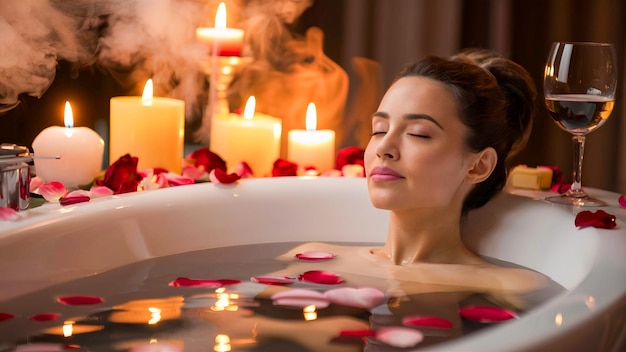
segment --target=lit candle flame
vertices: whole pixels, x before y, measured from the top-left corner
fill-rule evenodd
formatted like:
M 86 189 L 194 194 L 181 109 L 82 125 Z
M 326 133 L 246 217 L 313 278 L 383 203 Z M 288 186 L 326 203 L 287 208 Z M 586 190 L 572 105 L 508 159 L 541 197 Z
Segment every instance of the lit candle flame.
M 226 8 L 224 2 L 221 2 L 218 6 L 218 7 L 215 20 L 215 27 L 218 28 L 226 28 Z
M 70 128 L 72 128 L 74 123 L 73 120 L 73 114 L 71 106 L 68 100 L 65 104 L 64 117 L 64 121 L 65 127 Z
M 249 120 L 253 119 L 254 113 L 255 112 L 256 100 L 254 96 L 250 96 L 247 101 L 244 110 L 244 118 Z
M 153 83 L 152 79 L 148 79 L 144 87 L 143 93 L 142 96 L 142 102 L 143 104 L 148 106 L 152 105 L 153 95 Z
M 215 338 L 215 342 L 214 351 L 219 352 L 226 352 L 231 351 L 231 342 L 229 336 L 224 334 L 218 334 Z
M 305 122 L 306 130 L 311 131 L 312 131 L 316 130 L 317 126 L 317 115 L 316 108 L 315 104 L 311 102 L 311 103 L 308 104 L 306 114 L 306 120 Z

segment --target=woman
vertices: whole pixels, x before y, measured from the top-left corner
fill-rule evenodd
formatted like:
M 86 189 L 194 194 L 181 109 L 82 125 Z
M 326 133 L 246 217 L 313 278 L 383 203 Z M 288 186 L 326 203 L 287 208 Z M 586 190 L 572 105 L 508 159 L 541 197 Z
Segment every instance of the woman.
M 506 160 L 525 145 L 529 134 L 535 108 L 534 103 L 536 92 L 533 81 L 525 69 L 509 60 L 484 50 L 468 50 L 448 60 L 431 56 L 405 68 L 388 90 L 372 120 L 372 136 L 365 153 L 365 164 L 371 201 L 376 207 L 391 210 L 388 238 L 384 247 L 373 252 L 397 265 L 421 262 L 476 264 L 485 262 L 465 248 L 461 240 L 461 219 L 468 211 L 483 205 L 505 185 L 507 174 Z

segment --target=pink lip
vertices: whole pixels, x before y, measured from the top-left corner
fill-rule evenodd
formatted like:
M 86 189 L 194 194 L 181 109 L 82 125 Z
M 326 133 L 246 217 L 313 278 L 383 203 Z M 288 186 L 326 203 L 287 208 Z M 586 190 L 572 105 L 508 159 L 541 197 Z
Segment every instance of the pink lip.
M 370 172 L 370 179 L 380 182 L 385 181 L 392 181 L 404 178 L 404 177 L 394 170 L 390 168 L 386 167 L 374 167 Z

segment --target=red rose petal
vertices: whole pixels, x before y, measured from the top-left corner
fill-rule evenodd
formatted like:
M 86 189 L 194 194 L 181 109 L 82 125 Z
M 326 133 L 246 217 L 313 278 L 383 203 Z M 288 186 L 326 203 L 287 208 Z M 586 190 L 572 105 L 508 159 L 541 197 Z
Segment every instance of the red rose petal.
M 311 261 L 317 261 L 333 259 L 337 256 L 333 254 L 328 252 L 322 251 L 312 250 L 310 251 L 306 251 L 301 253 L 297 253 L 294 257 L 300 260 Z
M 361 329 L 359 330 L 344 330 L 340 331 L 339 336 L 356 337 L 372 337 L 376 336 L 376 332 L 370 329 Z
M 178 287 L 220 287 L 220 286 L 236 284 L 241 283 L 241 280 L 225 279 L 216 280 L 198 279 L 192 279 L 184 277 L 179 277 L 168 284 L 169 286 Z
M 612 229 L 616 227 L 616 219 L 615 215 L 610 214 L 602 210 L 597 210 L 596 212 L 588 211 L 582 211 L 577 214 L 575 220 L 575 227 L 587 227 L 591 226 L 597 228 Z
M 253 277 L 252 276 L 251 281 L 258 283 L 270 285 L 285 285 L 290 284 L 296 281 L 296 278 L 287 276 L 269 275 L 265 275 L 267 276 L 261 276 Z
M 626 208 L 626 195 L 622 195 L 618 198 L 618 202 L 620 206 Z
M 72 196 L 70 197 L 63 197 L 59 199 L 60 205 L 65 206 L 70 205 L 78 203 L 86 202 L 90 201 L 90 197 L 88 196 Z
M 460 309 L 459 314 L 464 318 L 481 322 L 487 323 L 504 321 L 517 318 L 517 314 L 510 310 L 497 307 L 489 306 L 469 306 Z
M 237 181 L 241 178 L 237 173 L 232 173 L 228 174 L 224 171 L 220 169 L 214 169 L 209 173 L 209 177 L 212 182 L 216 183 L 227 184 L 231 184 Z
M 75 306 L 84 305 L 91 305 L 98 304 L 104 302 L 103 298 L 96 296 L 67 296 L 63 297 L 57 298 L 57 302 L 62 304 Z
M 30 317 L 29 316 L 29 320 L 40 322 L 52 321 L 56 320 L 60 317 L 60 313 L 39 313 L 41 314 L 36 314 Z
M 453 324 L 447 319 L 434 316 L 409 316 L 402 319 L 402 324 L 408 326 L 422 327 L 435 328 L 452 328 Z
M 344 282 L 344 280 L 340 278 L 337 274 L 331 272 L 325 271 L 314 270 L 312 271 L 308 271 L 300 275 L 298 279 L 301 281 L 306 282 L 321 284 L 330 285 L 340 284 Z
M 13 317 L 14 319 L 14 315 L 9 313 L 1 312 L 0 313 L 0 322 L 12 319 Z

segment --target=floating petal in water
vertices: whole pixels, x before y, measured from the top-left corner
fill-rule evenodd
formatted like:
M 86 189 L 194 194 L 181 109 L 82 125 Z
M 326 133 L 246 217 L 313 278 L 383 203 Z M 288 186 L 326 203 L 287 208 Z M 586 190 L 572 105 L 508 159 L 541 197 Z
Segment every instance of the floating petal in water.
M 385 298 L 383 292 L 377 289 L 365 287 L 361 288 L 343 287 L 326 291 L 324 294 L 327 299 L 333 303 L 360 308 L 371 309 L 383 303 Z
M 434 316 L 408 316 L 402 319 L 403 325 L 410 326 L 420 327 L 437 328 L 452 328 L 453 324 L 447 319 Z
M 518 317 L 516 313 L 510 310 L 498 307 L 490 306 L 470 306 L 459 309 L 459 314 L 464 318 L 481 322 L 488 323 L 499 322 L 517 318 Z
M 317 291 L 306 289 L 291 289 L 289 290 L 281 291 L 276 293 L 271 296 L 274 305 L 288 306 L 301 308 L 312 305 L 319 309 L 327 307 L 330 303 L 324 295 L 323 293 Z
M 1 312 L 0 313 L 0 322 L 12 319 L 13 317 L 14 319 L 14 315 L 9 313 Z
M 251 280 L 253 282 L 270 285 L 285 285 L 290 284 L 296 281 L 296 278 L 287 276 L 273 275 L 268 275 L 264 276 L 260 276 L 252 277 Z
M 323 251 L 311 250 L 310 251 L 306 251 L 301 253 L 297 253 L 294 257 L 300 260 L 311 261 L 316 261 L 333 259 L 337 256 L 333 254 L 328 252 Z
M 404 327 L 389 327 L 378 330 L 376 334 L 376 339 L 388 345 L 401 348 L 406 348 L 414 346 L 421 342 L 424 338 L 423 333 L 415 329 Z
M 183 351 L 181 347 L 175 346 L 170 344 L 160 343 L 151 343 L 149 344 L 144 344 L 137 346 L 133 347 L 129 352 L 181 352 Z
M 168 284 L 169 286 L 180 287 L 218 287 L 228 285 L 238 284 L 242 282 L 240 280 L 228 279 L 211 280 L 203 279 L 192 279 L 184 277 L 179 277 Z
M 82 305 L 91 305 L 98 304 L 104 302 L 103 298 L 96 296 L 67 296 L 63 297 L 57 298 L 57 302 L 62 304 L 75 306 Z
M 56 320 L 60 317 L 60 313 L 39 313 L 29 317 L 29 320 L 40 322 L 52 321 Z
M 23 345 L 17 346 L 14 352 L 55 352 L 59 351 L 60 352 L 65 351 L 64 345 L 57 343 L 30 343 Z
M 330 285 L 340 284 L 344 282 L 344 280 L 340 278 L 337 274 L 330 272 L 326 271 L 312 270 L 313 271 L 308 271 L 300 275 L 298 279 L 301 281 L 306 282 L 321 284 Z
M 360 330 L 344 330 L 340 331 L 340 336 L 357 337 L 372 337 L 376 336 L 376 332 L 370 329 L 362 329 Z

